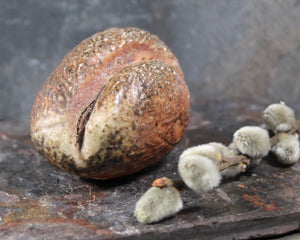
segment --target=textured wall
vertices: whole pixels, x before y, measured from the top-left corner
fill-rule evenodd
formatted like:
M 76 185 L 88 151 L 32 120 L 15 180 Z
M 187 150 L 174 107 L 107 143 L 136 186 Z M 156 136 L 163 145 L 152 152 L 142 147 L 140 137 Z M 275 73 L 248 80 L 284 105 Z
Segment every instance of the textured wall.
M 242 98 L 250 101 L 268 104 L 273 101 L 283 100 L 292 106 L 299 108 L 300 98 L 300 1 L 294 0 L 271 1 L 267 0 L 246 1 L 234 0 L 175 0 L 171 1 L 155 0 L 151 1 L 145 0 L 136 1 L 96 0 L 81 1 L 67 0 L 24 0 L 1 1 L 0 18 L 0 120 L 14 119 L 28 121 L 33 100 L 42 84 L 50 73 L 59 63 L 63 56 L 82 40 L 93 33 L 111 27 L 136 26 L 150 31 L 158 35 L 174 52 L 180 61 L 194 100 L 224 99 L 230 101 Z

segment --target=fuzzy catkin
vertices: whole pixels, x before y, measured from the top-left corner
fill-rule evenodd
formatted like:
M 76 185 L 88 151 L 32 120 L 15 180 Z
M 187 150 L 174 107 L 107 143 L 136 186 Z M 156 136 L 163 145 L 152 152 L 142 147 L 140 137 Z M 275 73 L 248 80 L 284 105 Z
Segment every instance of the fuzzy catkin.
M 233 136 L 233 144 L 240 153 L 247 155 L 251 158 L 254 159 L 261 158 L 267 155 L 271 148 L 269 136 L 267 131 L 266 130 L 259 127 L 253 126 L 245 126 L 236 131 Z
M 187 156 L 196 155 L 206 157 L 213 161 L 216 165 L 218 165 L 220 158 L 221 151 L 213 144 L 209 143 L 205 144 L 202 144 L 197 146 L 191 147 L 187 149 L 180 155 L 180 159 L 185 157 Z
M 212 142 L 207 145 L 214 146 L 215 148 L 219 153 L 222 157 L 231 158 L 236 157 L 238 155 L 238 151 L 235 150 L 237 149 L 232 149 L 228 147 L 221 143 L 216 142 Z
M 290 107 L 286 106 L 284 102 L 273 104 L 272 104 L 267 107 L 264 111 L 263 113 L 263 117 L 264 123 L 265 123 L 267 128 L 275 133 L 280 132 L 285 132 L 291 130 L 292 127 L 296 120 L 295 121 L 295 116 L 294 111 Z
M 278 161 L 283 164 L 288 165 L 296 163 L 299 159 L 300 152 L 299 145 L 298 135 L 296 134 L 293 135 L 285 133 L 280 133 L 278 138 L 278 142 L 273 146 L 271 151 L 275 156 Z
M 198 193 L 205 192 L 219 185 L 221 179 L 221 175 L 219 171 L 218 166 L 210 159 L 206 157 L 199 155 L 184 155 L 179 158 L 178 170 L 181 177 L 187 186 L 193 190 Z
M 139 200 L 136 204 L 134 215 L 140 223 L 151 223 L 159 221 L 165 218 L 173 215 L 182 209 L 183 205 L 181 198 L 177 189 L 173 187 L 165 187 L 161 188 L 157 187 L 151 187 Z

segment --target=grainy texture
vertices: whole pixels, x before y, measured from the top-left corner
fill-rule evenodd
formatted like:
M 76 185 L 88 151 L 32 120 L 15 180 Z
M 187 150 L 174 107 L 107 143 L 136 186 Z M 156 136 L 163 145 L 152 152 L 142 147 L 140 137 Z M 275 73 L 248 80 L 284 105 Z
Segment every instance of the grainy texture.
M 84 40 L 65 56 L 60 64 L 51 74 L 39 92 L 32 108 L 30 125 L 31 137 L 36 148 L 51 164 L 71 173 L 88 178 L 106 179 L 128 175 L 156 162 L 168 153 L 181 138 L 187 125 L 190 107 L 190 95 L 177 59 L 162 41 L 156 36 L 146 31 L 135 28 L 112 28 L 95 34 Z
M 137 222 L 133 215 L 135 203 L 151 186 L 153 180 L 164 176 L 174 179 L 178 179 L 177 166 L 177 160 L 182 151 L 188 147 L 213 141 L 220 142 L 227 144 L 231 142 L 233 133 L 243 125 L 260 125 L 262 111 L 267 106 L 248 104 L 239 100 L 238 102 L 210 102 L 193 108 L 189 127 L 184 138 L 162 161 L 131 176 L 113 180 L 85 180 L 61 171 L 51 166 L 42 158 L 35 151 L 28 135 L 19 135 L 17 128 L 13 131 L 7 128 L 10 124 L 0 123 L 0 240 L 43 239 L 53 240 L 72 239 L 92 240 L 101 239 L 200 239 L 247 239 L 251 237 L 274 236 L 296 230 L 300 230 L 299 222 L 300 214 L 300 162 L 290 167 L 283 167 L 275 163 L 273 157 L 269 156 L 263 160 L 261 164 L 249 172 L 235 178 L 222 182 L 219 187 L 205 194 L 198 195 L 188 189 L 181 193 L 184 205 L 182 210 L 175 216 L 164 220 L 154 225 L 144 225 Z M 298 117 L 299 110 L 295 113 Z

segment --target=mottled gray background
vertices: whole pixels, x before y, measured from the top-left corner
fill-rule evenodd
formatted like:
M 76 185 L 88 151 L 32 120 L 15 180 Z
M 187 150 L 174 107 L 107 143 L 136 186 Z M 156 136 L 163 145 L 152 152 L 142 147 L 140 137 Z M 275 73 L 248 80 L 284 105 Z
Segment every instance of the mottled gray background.
M 228 101 L 239 101 L 239 99 L 246 99 L 254 104 L 268 104 L 274 101 L 284 100 L 293 107 L 299 108 L 300 96 L 300 0 L 256 0 L 252 1 L 230 0 L 176 0 L 172 1 L 160 0 L 151 1 L 147 0 L 136 1 L 96 0 L 81 1 L 69 0 L 1 0 L 0 6 L 0 120 L 20 120 L 28 123 L 32 103 L 40 87 L 50 73 L 60 62 L 64 55 L 83 39 L 94 33 L 110 27 L 120 27 L 133 26 L 143 28 L 158 35 L 173 51 L 179 59 L 188 84 L 191 90 L 193 104 L 203 104 L 214 99 Z

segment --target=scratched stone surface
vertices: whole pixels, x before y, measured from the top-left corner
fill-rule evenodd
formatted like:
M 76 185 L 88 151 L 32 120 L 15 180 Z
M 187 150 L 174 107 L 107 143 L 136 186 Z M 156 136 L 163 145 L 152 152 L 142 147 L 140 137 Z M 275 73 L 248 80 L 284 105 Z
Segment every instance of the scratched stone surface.
M 133 215 L 135 203 L 150 186 L 154 179 L 164 176 L 174 179 L 178 179 L 177 164 L 179 154 L 187 147 L 212 141 L 222 142 L 226 144 L 230 143 L 234 131 L 245 125 L 261 125 L 261 114 L 265 106 L 261 105 L 250 104 L 245 101 L 234 102 L 202 101 L 198 100 L 193 103 L 190 121 L 186 134 L 180 143 L 164 158 L 159 163 L 131 176 L 112 180 L 89 180 L 70 175 L 51 166 L 39 155 L 35 151 L 27 132 L 23 130 L 24 126 L 15 122 L 0 122 L 0 239 L 6 240 L 17 239 L 47 239 L 51 240 L 70 239 L 94 240 L 99 239 L 236 239 L 244 239 L 271 236 L 300 230 L 300 162 L 290 167 L 283 167 L 275 162 L 272 156 L 265 158 L 259 166 L 235 178 L 225 180 L 216 188 L 209 192 L 199 195 L 189 190 L 183 190 L 181 194 L 185 207 L 176 215 L 151 225 L 144 225 L 137 222 Z

